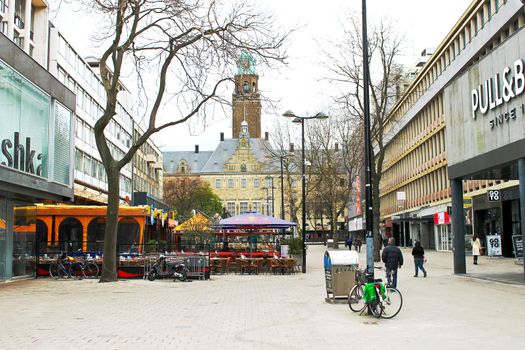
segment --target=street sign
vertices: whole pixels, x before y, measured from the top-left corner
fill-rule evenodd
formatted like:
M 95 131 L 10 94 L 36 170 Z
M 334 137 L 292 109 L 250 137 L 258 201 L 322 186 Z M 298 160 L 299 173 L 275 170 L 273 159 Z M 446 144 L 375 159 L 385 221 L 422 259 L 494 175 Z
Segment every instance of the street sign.
M 501 200 L 501 195 L 500 190 L 489 190 L 487 191 L 488 201 L 491 202 L 497 202 Z
M 488 235 L 486 236 L 487 244 L 487 255 L 490 256 L 500 256 L 502 255 L 501 244 L 501 236 L 499 235 Z
M 472 197 L 468 196 L 469 197 L 465 196 L 463 199 L 463 206 L 464 208 L 468 208 L 472 207 Z

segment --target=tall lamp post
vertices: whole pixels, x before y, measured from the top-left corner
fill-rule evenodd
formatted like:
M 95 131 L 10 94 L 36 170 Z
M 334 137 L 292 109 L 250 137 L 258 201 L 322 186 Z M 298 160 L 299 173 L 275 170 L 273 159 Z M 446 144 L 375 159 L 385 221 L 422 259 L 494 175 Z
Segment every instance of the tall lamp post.
M 292 111 L 288 110 L 282 115 L 286 117 L 294 118 L 292 122 L 301 124 L 301 131 L 302 153 L 302 173 L 301 171 L 302 177 L 302 255 L 302 273 L 306 273 L 306 194 L 305 159 L 305 140 L 304 125 L 304 121 L 308 119 L 326 119 L 330 116 L 323 112 L 320 112 L 313 116 L 307 117 L 303 117 L 295 115 Z
M 281 154 L 280 157 L 280 170 L 281 198 L 281 216 L 280 214 L 281 219 L 285 220 L 285 214 L 284 195 L 284 181 L 283 164 L 283 160 L 288 156 L 285 154 Z
M 372 159 L 372 152 L 370 130 L 369 82 L 368 47 L 366 12 L 366 0 L 362 0 L 362 19 L 363 63 L 363 96 L 364 118 L 364 139 L 365 157 L 364 161 L 365 169 L 365 196 L 366 234 L 367 260 L 367 272 L 373 282 L 374 274 L 373 241 L 373 224 L 372 181 L 372 174 L 371 167 L 373 166 Z

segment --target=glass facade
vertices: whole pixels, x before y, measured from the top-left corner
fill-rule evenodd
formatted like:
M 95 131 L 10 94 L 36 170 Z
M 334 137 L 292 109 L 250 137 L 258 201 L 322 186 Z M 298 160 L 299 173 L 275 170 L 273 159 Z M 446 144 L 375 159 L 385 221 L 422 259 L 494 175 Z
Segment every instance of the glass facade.
M 0 197 L 0 280 L 6 280 L 6 275 L 7 267 L 6 269 L 7 261 L 7 253 L 6 255 L 7 249 L 7 206 L 5 198 Z
M 0 60 L 0 97 L 1 115 L 11 120 L 0 128 L 0 165 L 67 185 L 71 185 L 71 111 L 52 100 L 50 96 L 46 94 L 5 63 Z M 48 164 L 52 164 L 52 168 Z
M 23 204 L 20 204 L 15 206 L 13 212 L 13 243 L 12 266 L 12 277 L 29 276 L 33 275 L 35 270 L 35 256 L 36 234 L 36 206 L 27 206 Z
M 0 60 L 0 93 L 1 113 L 10 119 L 10 123 L 5 123 L 0 130 L 0 138 L 2 149 L 0 160 L 1 164 L 24 172 L 43 177 L 48 179 L 48 155 L 49 119 L 51 107 L 51 98 L 33 85 Z
M 0 177 L 0 181 L 5 182 L 7 191 L 0 193 L 0 280 L 34 275 L 36 258 L 36 207 L 33 203 L 50 197 L 53 189 L 47 188 L 44 180 L 64 185 L 71 191 L 72 175 L 72 112 L 54 99 L 0 59 L 0 116 L 5 122 L 0 129 L 0 172 L 10 173 L 13 169 L 20 172 L 20 182 Z M 32 190 L 40 191 L 40 195 L 15 187 L 11 187 L 12 183 L 26 187 L 35 185 Z M 39 181 L 26 181 L 30 176 L 39 177 Z
M 0 197 L 0 280 L 7 280 L 13 278 L 34 275 L 35 268 L 36 230 L 36 207 L 22 202 L 14 202 L 8 199 Z

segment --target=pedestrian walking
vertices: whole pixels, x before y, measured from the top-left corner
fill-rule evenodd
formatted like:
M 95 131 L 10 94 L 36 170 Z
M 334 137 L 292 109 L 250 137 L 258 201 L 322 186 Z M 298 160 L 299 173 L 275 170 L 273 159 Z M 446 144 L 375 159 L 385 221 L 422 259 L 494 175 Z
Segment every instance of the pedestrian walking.
M 419 241 L 416 241 L 414 246 L 412 250 L 412 254 L 414 258 L 415 269 L 415 273 L 414 277 L 418 277 L 418 272 L 420 269 L 423 273 L 425 278 L 427 277 L 427 272 L 424 267 L 424 249 Z
M 345 246 L 348 246 L 348 249 L 351 250 L 352 250 L 352 241 L 353 243 L 352 235 L 349 235 L 345 243 Z
M 397 271 L 403 264 L 403 256 L 401 251 L 395 244 L 395 238 L 388 238 L 388 245 L 383 249 L 382 256 L 382 260 L 385 265 L 386 270 L 388 278 L 388 284 L 397 289 Z M 391 275 L 391 280 L 389 279 Z
M 478 263 L 478 256 L 480 255 L 481 247 L 481 242 L 477 234 L 473 234 L 472 239 L 472 250 L 473 260 L 473 264 L 477 265 Z

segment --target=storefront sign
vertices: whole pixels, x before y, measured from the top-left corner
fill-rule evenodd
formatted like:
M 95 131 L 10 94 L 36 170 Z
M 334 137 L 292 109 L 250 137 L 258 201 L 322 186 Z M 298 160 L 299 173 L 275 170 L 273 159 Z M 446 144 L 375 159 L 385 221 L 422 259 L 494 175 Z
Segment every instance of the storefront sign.
M 501 256 L 502 254 L 501 241 L 501 236 L 499 235 L 488 235 L 486 236 L 487 248 L 487 255 L 490 256 Z
M 14 132 L 13 140 L 7 139 L 3 139 L 1 142 L 1 153 L 0 164 L 35 175 L 41 176 L 43 154 L 41 153 L 35 154 L 35 150 L 32 149 L 31 144 L 31 137 L 25 137 L 25 144 L 21 142 L 19 132 Z
M 501 195 L 500 190 L 488 190 L 487 193 L 488 201 L 491 202 L 499 202 L 501 199 Z
M 434 216 L 434 224 L 437 225 L 446 225 L 450 224 L 450 217 L 448 213 L 449 212 L 442 212 L 438 213 L 435 213 Z
M 524 61 L 519 59 L 514 62 L 511 69 L 508 65 L 502 70 L 501 74 L 497 73 L 492 77 L 486 80 L 476 88 L 471 91 L 472 107 L 472 117 L 476 120 L 476 112 L 478 111 L 484 114 L 488 111 L 508 102 L 515 97 L 520 95 L 525 89 Z M 516 117 L 516 108 L 505 114 L 506 120 Z M 497 119 L 490 121 L 492 129 L 496 124 L 494 123 Z
M 453 176 L 458 176 L 457 171 L 477 172 L 493 166 L 497 166 L 498 157 L 490 160 L 494 163 L 479 162 L 469 166 L 468 170 L 454 166 L 524 139 L 525 121 L 525 46 L 521 44 L 525 39 L 525 30 L 516 33 L 477 62 L 461 75 L 449 83 L 444 90 L 444 112 L 446 119 L 446 132 L 448 165 Z

